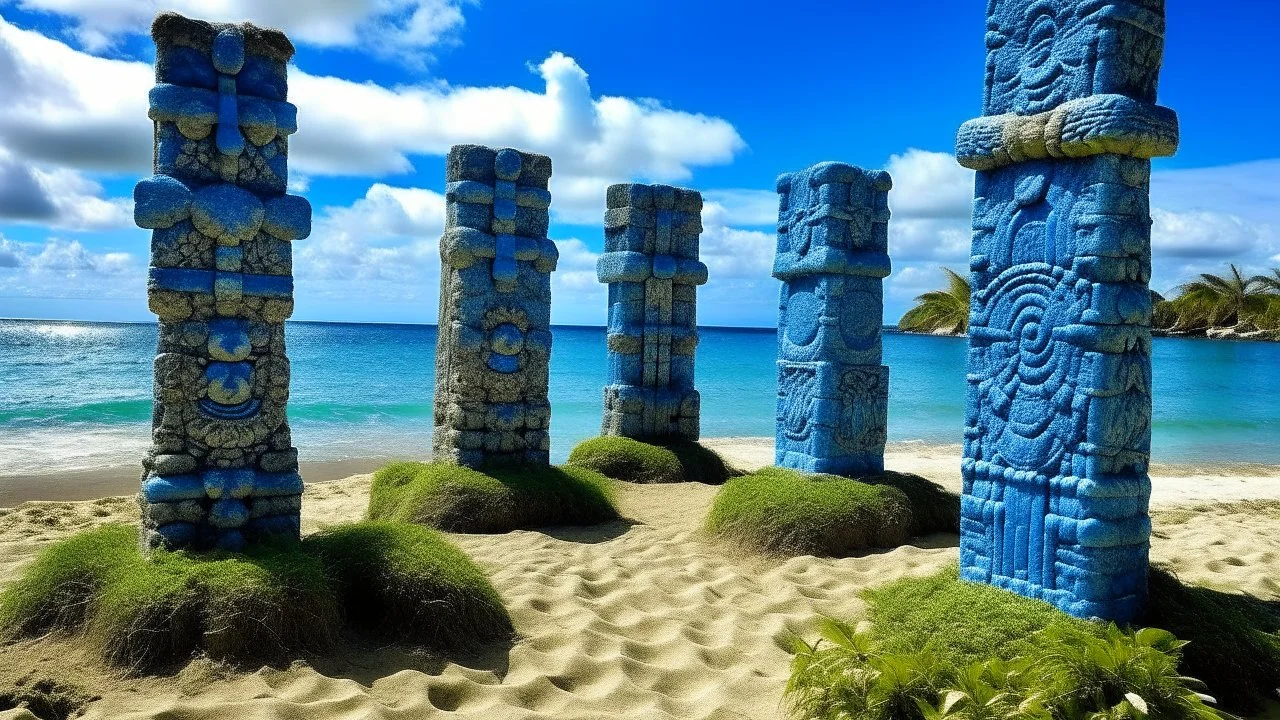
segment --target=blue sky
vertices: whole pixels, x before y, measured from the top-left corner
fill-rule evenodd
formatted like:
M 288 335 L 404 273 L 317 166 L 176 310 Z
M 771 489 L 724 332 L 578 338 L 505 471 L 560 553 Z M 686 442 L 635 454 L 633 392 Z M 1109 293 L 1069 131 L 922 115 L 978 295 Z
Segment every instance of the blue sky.
M 603 325 L 605 294 L 594 278 L 595 255 L 602 246 L 603 189 L 613 181 L 662 181 L 703 190 L 707 202 L 702 243 L 712 280 L 700 290 L 700 323 L 773 326 L 778 285 L 769 275 L 773 252 L 774 178 L 823 159 L 888 169 L 894 177 L 890 250 L 896 270 L 887 283 L 885 321 L 894 322 L 917 294 L 941 282 L 938 266 L 966 267 L 971 176 L 949 157 L 957 126 L 980 111 L 984 21 L 981 2 L 675 2 L 360 0 L 265 2 L 261 0 L 0 0 L 0 316 L 150 321 L 144 297 L 149 234 L 131 225 L 131 186 L 149 171 L 151 131 L 145 108 L 153 55 L 147 32 L 153 13 L 167 8 L 210 19 L 247 19 L 285 29 L 298 47 L 290 83 L 301 126 L 291 145 L 291 181 L 315 207 L 314 235 L 295 245 L 297 320 L 434 322 L 438 276 L 437 240 L 443 223 L 443 155 L 453 143 L 476 142 L 545 151 L 554 159 L 552 236 L 563 257 L 553 285 L 553 322 Z M 1165 291 L 1201 271 L 1220 271 L 1231 261 L 1255 271 L 1280 265 L 1280 134 L 1273 130 L 1280 62 L 1270 48 L 1280 9 L 1268 0 L 1225 0 L 1170 3 L 1160 102 L 1179 111 L 1183 140 L 1177 157 L 1155 161 L 1153 181 L 1154 288 Z

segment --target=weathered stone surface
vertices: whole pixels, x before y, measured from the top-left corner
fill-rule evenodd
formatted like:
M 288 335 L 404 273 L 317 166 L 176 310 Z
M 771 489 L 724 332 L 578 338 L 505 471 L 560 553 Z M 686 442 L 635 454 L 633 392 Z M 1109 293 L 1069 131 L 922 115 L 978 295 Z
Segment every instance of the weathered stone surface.
M 1146 596 L 1150 523 L 1148 513 L 1151 394 L 1149 157 L 1172 154 L 1177 144 L 1177 116 L 1154 103 L 1163 44 L 1163 0 L 1046 1 L 1030 6 L 1013 0 L 996 0 L 989 6 L 984 117 L 964 123 L 957 138 L 957 158 L 977 171 L 971 268 L 972 297 L 962 503 L 961 572 L 966 579 L 990 583 L 1048 601 L 1073 614 L 1128 622 L 1137 615 Z
M 605 220 L 605 251 L 597 262 L 598 281 L 608 284 L 608 383 L 605 388 L 602 434 L 639 438 L 670 438 L 699 439 L 700 399 L 694 385 L 694 360 L 698 337 L 696 327 L 696 286 L 707 282 L 707 267 L 698 259 L 702 198 L 696 191 L 661 185 L 619 184 L 608 187 Z
M 135 187 L 135 218 L 138 226 L 153 230 L 148 304 L 160 319 L 159 347 L 155 365 L 155 404 L 152 451 L 145 460 L 141 496 L 146 543 L 151 546 L 237 549 L 266 535 L 298 536 L 301 483 L 285 417 L 289 378 L 282 322 L 292 313 L 291 241 L 305 238 L 310 230 L 310 204 L 303 198 L 284 194 L 287 177 L 287 136 L 296 130 L 296 111 L 285 99 L 285 72 L 293 48 L 281 33 L 248 25 L 213 24 L 162 13 L 153 24 L 157 83 L 150 95 L 156 141 L 155 174 Z
M 546 156 L 509 149 L 498 150 L 474 145 L 453 146 L 447 157 L 446 227 L 441 239 L 441 277 L 434 414 L 433 455 L 441 459 L 473 467 L 491 463 L 549 463 L 549 434 L 548 373 L 552 339 L 550 329 L 550 277 L 559 257 L 554 243 L 547 238 L 551 160 Z
M 882 472 L 887 422 L 888 368 L 881 364 L 882 280 L 891 270 L 887 251 L 888 195 L 892 182 L 887 172 L 864 170 L 844 163 L 826 162 L 778 178 L 780 201 L 777 250 L 773 273 L 782 282 L 778 327 L 778 397 L 775 451 L 777 465 L 806 471 L 850 475 Z

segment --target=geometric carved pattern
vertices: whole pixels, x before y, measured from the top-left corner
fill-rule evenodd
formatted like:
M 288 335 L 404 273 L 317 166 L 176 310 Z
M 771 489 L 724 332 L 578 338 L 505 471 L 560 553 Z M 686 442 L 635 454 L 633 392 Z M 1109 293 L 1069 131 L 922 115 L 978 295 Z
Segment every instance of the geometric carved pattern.
M 619 184 L 608 187 L 605 221 L 605 251 L 598 260 L 598 280 L 609 285 L 608 341 L 609 378 L 604 395 L 602 434 L 639 438 L 676 438 L 698 440 L 700 396 L 694 387 L 694 358 L 698 339 L 696 327 L 696 286 L 707 282 L 707 266 L 698 260 L 702 202 L 699 192 L 662 185 Z
M 1153 104 L 1163 40 L 1162 0 L 1016 2 L 993 0 L 989 9 L 986 117 L 965 123 L 957 138 L 957 157 L 977 171 L 973 222 L 972 283 L 961 532 L 961 576 L 1049 601 L 1069 613 L 1127 622 L 1136 616 L 1146 598 L 1150 521 L 1148 514 L 1151 393 L 1149 158 L 1176 148 L 1176 116 Z M 1084 125 L 1059 122 L 1070 117 L 1084 118 Z
M 237 549 L 264 536 L 298 537 L 302 483 L 286 417 L 290 371 L 285 349 L 284 321 L 293 311 L 292 242 L 309 235 L 311 210 L 306 199 L 286 194 L 288 138 L 296 129 L 296 108 L 286 101 L 286 68 L 294 48 L 283 34 L 249 25 L 213 24 L 161 13 L 151 28 L 156 47 L 156 84 L 150 92 L 150 114 L 155 130 L 154 174 L 135 187 L 135 222 L 152 233 L 148 304 L 159 320 L 152 449 L 145 459 L 140 498 L 146 546 Z
M 441 239 L 441 274 L 434 410 L 433 454 L 436 458 L 475 468 L 490 464 L 548 464 L 550 405 L 548 401 L 548 374 L 552 339 L 550 329 L 550 275 L 559 259 L 555 244 L 547 238 L 551 158 L 507 148 L 499 150 L 476 145 L 457 145 L 449 150 L 446 171 L 446 227 Z
M 887 424 L 888 368 L 881 365 L 882 279 L 890 273 L 887 238 L 889 175 L 882 171 L 867 171 L 842 163 L 825 162 L 778 178 L 780 205 L 774 276 L 782 280 L 778 327 L 778 393 L 775 464 L 807 471 L 848 475 L 882 473 Z

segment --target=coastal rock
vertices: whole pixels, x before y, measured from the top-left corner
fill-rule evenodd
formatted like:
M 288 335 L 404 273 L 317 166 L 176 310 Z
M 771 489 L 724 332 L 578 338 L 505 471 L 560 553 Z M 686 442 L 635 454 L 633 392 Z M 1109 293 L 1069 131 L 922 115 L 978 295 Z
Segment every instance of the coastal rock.
M 957 137 L 957 159 L 976 172 L 974 212 L 961 535 L 961 574 L 965 579 L 989 583 L 1050 602 L 1071 614 L 1127 622 L 1138 616 L 1147 594 L 1149 533 L 1151 383 L 1149 158 L 1173 153 L 1177 143 L 1177 115 L 1154 104 L 1164 33 L 1163 0 L 1112 0 L 1090 3 L 1050 0 L 1028 14 L 1025 2 L 995 0 L 989 5 L 984 116 L 964 124 Z
M 696 343 L 696 286 L 707 282 L 708 268 L 698 259 L 702 198 L 696 191 L 662 185 L 618 184 L 609 187 L 606 194 L 605 251 L 597 262 L 597 279 L 609 285 L 608 336 L 608 383 L 605 388 L 602 434 L 638 438 L 676 438 L 698 440 L 700 398 L 693 381 Z
M 550 330 L 550 275 L 558 260 L 558 249 L 547 237 L 551 158 L 513 149 L 495 149 L 474 145 L 452 146 L 446 161 L 446 226 L 440 242 L 442 260 L 435 390 L 433 452 L 435 458 L 474 467 L 491 462 L 549 464 L 548 427 L 548 376 L 552 337 Z
M 880 473 L 884 468 L 888 398 L 888 368 L 882 364 L 882 279 L 891 272 L 887 246 L 889 211 L 886 199 L 893 183 L 887 172 L 864 170 L 844 163 L 826 162 L 779 177 L 778 247 L 772 274 L 783 282 L 779 306 L 778 335 L 778 392 L 775 450 L 776 465 L 805 471 L 846 475 Z
M 149 305 L 160 321 L 159 350 L 155 364 L 155 404 L 152 451 L 145 460 L 141 494 L 145 543 L 149 546 L 238 549 L 267 535 L 297 535 L 301 482 L 286 422 L 289 376 L 282 323 L 292 313 L 291 241 L 305 238 L 310 230 L 310 204 L 303 198 L 285 194 L 288 135 L 296 131 L 295 109 L 285 101 L 284 78 L 292 47 L 282 33 L 245 24 L 211 24 L 167 13 L 157 17 L 151 32 L 156 45 L 156 85 L 150 93 L 150 116 L 155 124 L 155 174 L 135 186 L 136 224 L 154 231 L 148 287 Z

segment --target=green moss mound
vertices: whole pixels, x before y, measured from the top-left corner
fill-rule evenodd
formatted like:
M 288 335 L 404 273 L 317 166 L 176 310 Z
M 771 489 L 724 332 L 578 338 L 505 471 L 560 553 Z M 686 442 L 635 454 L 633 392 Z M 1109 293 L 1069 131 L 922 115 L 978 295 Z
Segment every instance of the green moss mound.
M 518 466 L 487 468 L 481 471 L 447 463 L 400 462 L 386 466 L 374 474 L 367 517 L 371 520 L 389 520 L 421 524 L 448 531 L 474 533 L 498 533 L 512 530 L 564 525 L 590 525 L 617 519 L 619 515 L 614 505 L 611 480 L 596 472 L 577 466 Z
M 1206 691 L 1229 710 L 1245 710 L 1242 694 L 1208 676 L 1188 676 L 1199 665 L 1190 661 L 1190 649 L 1197 643 L 1158 627 L 1124 629 L 1071 617 L 1047 604 L 992 587 L 960 581 L 955 566 L 930 577 L 905 579 L 862 593 L 868 605 L 867 620 L 856 626 L 830 619 L 823 622 L 820 641 L 810 644 L 796 638 L 786 701 L 794 717 L 815 720 L 856 717 L 872 720 L 933 720 L 937 718 L 1010 718 L 1016 720 L 1059 720 L 1117 718 L 1182 720 L 1223 717 L 1217 709 L 1206 704 L 1200 694 Z M 1201 595 L 1201 589 L 1152 577 L 1152 607 Z M 1206 613 L 1195 620 L 1200 636 L 1239 633 L 1234 621 Z M 1252 646 L 1202 648 L 1219 662 L 1253 650 Z M 1251 630 L 1266 634 L 1266 625 Z
M 958 498 L 920 477 L 893 474 L 868 482 L 831 475 L 804 473 L 788 469 L 772 467 L 727 481 L 715 499 L 706 524 L 708 531 L 765 552 L 791 555 L 802 554 L 843 556 L 862 549 L 896 547 L 914 536 L 939 531 L 954 531 L 958 520 Z
M 1253 713 L 1262 710 L 1265 698 L 1275 699 L 1274 693 L 1280 686 L 1280 602 L 1263 600 L 1247 595 L 1229 593 L 1182 583 L 1168 571 L 1153 567 L 1149 577 L 1149 601 L 1142 620 L 1143 624 L 1167 629 L 1189 643 L 1183 650 L 1183 671 L 1206 682 L 1227 708 L 1240 713 Z
M 299 653 L 323 653 L 333 649 L 345 613 L 365 621 L 370 607 L 392 609 L 403 614 L 393 621 L 416 642 L 446 649 L 458 646 L 464 635 L 480 643 L 510 632 L 510 623 L 493 588 L 474 564 L 432 531 L 422 528 L 359 524 L 337 528 L 303 542 L 256 546 L 243 553 L 141 552 L 136 527 L 106 526 L 73 536 L 42 551 L 23 578 L 0 594 L 0 637 L 13 638 L 62 631 L 80 633 L 113 664 L 138 672 L 157 671 L 183 663 L 198 653 L 235 663 L 271 662 Z M 359 603 L 353 589 L 363 582 Z M 357 546 L 364 557 L 354 563 Z
M 385 522 L 365 522 L 331 528 L 306 539 L 309 550 L 320 557 L 337 582 L 348 620 L 387 636 L 447 649 L 464 649 L 512 637 L 514 632 L 510 618 L 497 592 L 476 563 L 434 531 L 419 525 Z
M 720 455 L 698 443 L 685 440 L 676 440 L 652 443 L 619 436 L 602 436 L 583 441 L 572 450 L 567 464 L 589 469 L 614 479 L 637 483 L 669 483 L 690 481 L 719 485 L 741 473 L 727 465 Z

